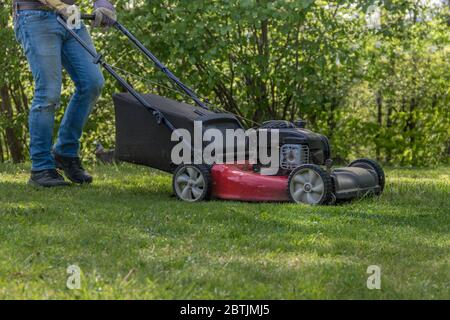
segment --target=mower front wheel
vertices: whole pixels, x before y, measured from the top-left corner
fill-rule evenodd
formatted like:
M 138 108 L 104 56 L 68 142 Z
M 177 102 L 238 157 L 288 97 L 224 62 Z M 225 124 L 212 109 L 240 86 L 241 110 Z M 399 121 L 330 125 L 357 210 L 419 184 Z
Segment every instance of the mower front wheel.
M 329 173 L 316 165 L 306 164 L 300 166 L 293 171 L 291 173 L 288 180 L 288 190 L 290 201 L 297 203 L 303 203 L 313 205 L 324 205 L 329 204 L 332 200 L 333 195 L 332 180 Z
M 205 165 L 180 165 L 175 171 L 173 175 L 173 190 L 175 195 L 181 200 L 188 202 L 198 202 L 210 199 L 212 186 L 212 181 L 209 167 Z

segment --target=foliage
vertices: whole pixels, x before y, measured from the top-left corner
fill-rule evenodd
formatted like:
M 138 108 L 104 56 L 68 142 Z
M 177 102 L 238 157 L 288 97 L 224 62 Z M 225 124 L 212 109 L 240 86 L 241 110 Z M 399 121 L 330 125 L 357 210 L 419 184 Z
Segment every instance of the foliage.
M 405 165 L 425 165 L 448 161 L 450 145 L 450 107 L 449 14 L 448 5 L 434 6 L 418 0 L 354 1 L 237 0 L 190 1 L 174 0 L 149 1 L 139 0 L 130 1 L 116 0 L 120 20 L 184 81 L 216 105 L 256 122 L 272 119 L 307 119 L 311 128 L 330 136 L 335 156 L 339 161 L 361 156 L 370 156 L 386 162 Z M 187 99 L 167 88 L 169 85 L 162 75 L 152 69 L 150 64 L 130 46 L 124 37 L 112 30 L 105 33 L 94 29 L 93 34 L 98 48 L 105 52 L 105 56 L 142 92 L 149 91 L 179 99 Z M 109 77 L 107 85 L 83 137 L 84 157 L 91 155 L 94 140 L 100 140 L 110 147 L 114 145 L 114 111 L 110 95 L 122 89 Z M 9 49 L 16 52 L 12 60 L 6 54 L 0 57 L 2 70 L 14 70 L 15 77 L 4 71 L 0 81 L 10 84 L 23 83 L 29 100 L 32 96 L 29 73 L 17 54 L 18 46 L 13 43 L 12 28 L 3 29 L 0 34 Z M 25 137 L 26 113 L 16 112 L 14 127 Z M 67 102 L 73 88 L 66 77 L 63 102 Z M 375 12 L 381 19 L 378 25 L 371 26 L 368 22 Z M 1 13 L 5 19 L 10 10 L 6 6 Z M 82 1 L 84 10 L 90 1 Z M 123 71 L 138 74 L 140 78 Z

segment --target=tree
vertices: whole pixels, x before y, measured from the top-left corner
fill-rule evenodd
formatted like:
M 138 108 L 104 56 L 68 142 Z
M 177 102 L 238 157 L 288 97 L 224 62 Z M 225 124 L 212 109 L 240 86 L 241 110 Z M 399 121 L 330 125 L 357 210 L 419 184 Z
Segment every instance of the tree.
M 448 161 L 449 127 L 449 82 L 449 6 L 429 6 L 418 0 L 356 1 L 286 0 L 190 0 L 132 1 L 116 0 L 120 20 L 187 84 L 219 107 L 245 118 L 244 123 L 250 126 L 269 119 L 307 119 L 311 128 L 331 137 L 335 159 L 343 161 L 363 155 L 375 157 L 385 162 L 420 165 Z M 32 93 L 31 77 L 12 33 L 9 4 L 1 9 L 2 25 L 0 39 L 7 49 L 0 57 L 1 68 L 2 108 L 0 139 L 0 161 L 14 158 L 22 161 L 26 143 L 26 116 Z M 106 33 L 93 30 L 96 47 L 105 53 L 105 58 L 139 90 L 188 101 L 186 97 L 175 92 L 162 74 L 153 70 L 145 57 L 134 52 L 123 36 L 111 30 Z M 83 136 L 83 154 L 90 156 L 95 140 L 100 140 L 108 147 L 114 146 L 114 112 L 111 100 L 111 94 L 123 90 L 108 76 L 106 87 Z M 62 107 L 67 103 L 73 88 L 65 75 Z M 82 0 L 82 8 L 86 11 L 91 1 Z M 58 121 L 64 112 L 63 108 L 58 111 Z

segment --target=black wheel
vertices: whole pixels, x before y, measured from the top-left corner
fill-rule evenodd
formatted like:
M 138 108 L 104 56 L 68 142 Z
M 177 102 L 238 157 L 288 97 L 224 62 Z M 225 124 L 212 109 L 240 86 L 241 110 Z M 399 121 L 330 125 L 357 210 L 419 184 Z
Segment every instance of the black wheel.
M 385 185 L 385 174 L 383 168 L 375 161 L 370 159 L 362 158 L 363 159 L 358 159 L 350 163 L 349 167 L 357 167 L 372 170 L 377 174 L 378 178 L 378 182 L 380 187 L 380 191 L 375 194 L 380 196 L 384 189 Z
M 173 175 L 173 186 L 174 194 L 181 200 L 188 202 L 197 202 L 210 199 L 211 193 L 212 185 L 209 167 L 205 165 L 180 165 L 175 171 Z
M 333 197 L 332 190 L 333 190 L 332 181 L 329 173 L 324 170 L 319 166 L 310 164 L 306 164 L 298 167 L 294 170 L 291 173 L 288 180 L 288 193 L 292 202 L 309 204 L 314 205 L 325 205 L 330 203 Z

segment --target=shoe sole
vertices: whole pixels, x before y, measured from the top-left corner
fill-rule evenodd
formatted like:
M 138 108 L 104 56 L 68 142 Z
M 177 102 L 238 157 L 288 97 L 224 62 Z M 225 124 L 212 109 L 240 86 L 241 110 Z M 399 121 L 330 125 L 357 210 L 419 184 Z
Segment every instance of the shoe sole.
M 70 183 L 66 182 L 58 184 L 50 185 L 42 185 L 32 180 L 29 180 L 27 184 L 32 187 L 37 188 L 49 188 L 62 187 L 66 187 L 70 186 Z
M 75 184 L 81 185 L 86 184 L 92 184 L 93 180 L 89 181 L 77 181 L 68 176 L 65 172 L 64 169 L 59 169 L 63 171 L 65 177 L 70 181 Z
M 85 181 L 79 182 L 81 181 L 76 181 L 72 179 L 67 175 L 64 172 L 64 176 L 73 183 L 75 184 L 82 185 L 87 185 L 92 184 L 93 181 L 92 180 L 90 181 Z

